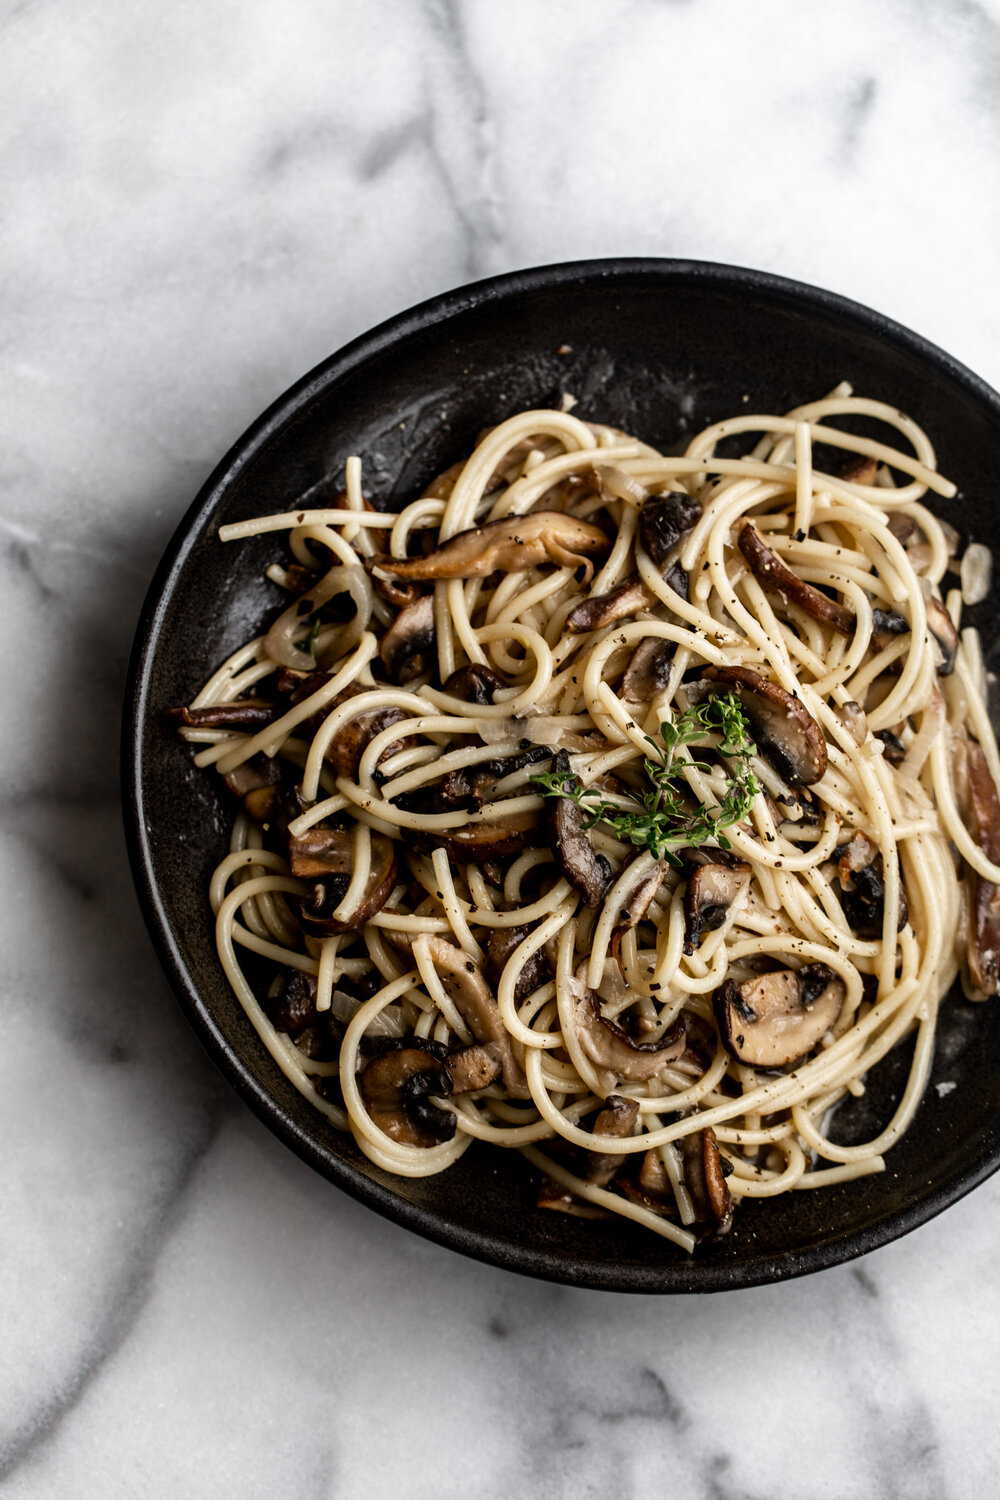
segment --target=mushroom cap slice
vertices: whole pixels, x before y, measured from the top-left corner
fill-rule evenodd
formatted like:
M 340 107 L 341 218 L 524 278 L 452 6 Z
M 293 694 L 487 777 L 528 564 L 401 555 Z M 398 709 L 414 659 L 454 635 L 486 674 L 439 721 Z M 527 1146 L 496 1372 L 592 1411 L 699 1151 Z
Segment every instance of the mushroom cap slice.
M 385 905 L 396 883 L 397 865 L 394 842 L 384 834 L 371 834 L 371 866 L 365 891 L 353 912 L 339 918 L 334 915 L 347 891 L 353 867 L 354 837 L 350 830 L 311 828 L 289 840 L 291 869 L 293 876 L 314 881 L 312 896 L 302 898 L 301 911 L 304 924 L 312 931 L 327 934 L 347 933 L 361 927 Z
M 760 749 L 773 760 L 776 768 L 791 786 L 811 785 L 821 780 L 827 769 L 827 748 L 822 729 L 798 698 L 794 697 L 778 684 L 767 680 L 751 670 L 737 666 L 713 666 L 705 669 L 704 678 L 713 683 L 721 683 L 733 688 L 753 726 Z
M 487 940 L 487 952 L 486 975 L 495 992 L 498 991 L 502 975 L 511 956 L 533 929 L 528 926 L 492 929 Z M 536 950 L 519 971 L 515 986 L 514 997 L 517 1002 L 522 1001 L 552 978 L 552 969 L 547 950 L 543 947 Z
M 584 998 L 577 1003 L 574 1014 L 575 1023 L 582 1050 L 594 1064 L 619 1078 L 635 1081 L 645 1081 L 656 1076 L 670 1063 L 682 1055 L 686 1044 L 685 1022 L 682 1017 L 659 1041 L 635 1042 L 620 1025 L 601 1016 L 598 997 L 594 991 L 587 990 Z
M 253 698 L 245 698 L 226 703 L 221 703 L 194 708 L 183 707 L 169 711 L 184 727 L 216 728 L 249 728 L 265 726 L 273 722 L 278 715 L 275 703 Z
M 548 807 L 549 825 L 559 864 L 565 877 L 582 898 L 587 907 L 594 909 L 601 903 L 612 882 L 611 865 L 605 857 L 596 853 L 584 828 L 585 816 L 583 809 L 569 797 L 557 796 Z M 567 752 L 561 750 L 554 759 L 554 770 L 566 774 L 571 770 Z
M 683 491 L 673 491 L 665 494 L 650 496 L 641 507 L 638 520 L 638 532 L 642 546 L 657 567 L 663 567 L 685 533 L 692 529 L 703 513 L 700 503 Z
M 426 594 L 401 609 L 396 619 L 382 638 L 379 649 L 379 655 L 391 679 L 400 684 L 432 671 L 435 664 L 436 638 L 433 594 Z
M 732 1056 L 744 1064 L 767 1069 L 784 1067 L 802 1058 L 818 1044 L 840 1015 L 846 992 L 843 981 L 826 964 L 812 963 L 797 970 L 786 968 L 764 973 L 739 985 L 727 979 L 712 998 L 723 1042 Z
M 945 606 L 936 597 L 931 596 L 925 602 L 927 624 L 928 630 L 940 649 L 942 660 L 936 665 L 937 676 L 951 675 L 954 671 L 959 639 L 955 626 Z
M 723 1236 L 731 1228 L 735 1204 L 726 1182 L 726 1176 L 714 1130 L 710 1127 L 705 1127 L 676 1141 L 683 1163 L 685 1184 L 690 1194 L 695 1212 L 700 1222 L 713 1224 L 715 1236 Z
M 685 929 L 685 953 L 694 953 L 706 932 L 716 930 L 724 924 L 734 906 L 743 901 L 749 891 L 752 874 L 751 866 L 742 862 L 733 864 L 709 862 L 698 866 L 689 877 L 684 897 Z
M 389 1137 L 403 1144 L 426 1148 L 452 1138 L 456 1129 L 454 1115 L 426 1103 L 428 1095 L 447 1096 L 453 1088 L 446 1064 L 422 1046 L 411 1045 L 385 1051 L 367 1063 L 359 1078 L 359 1088 L 366 1108 L 374 1123 Z
M 483 578 L 496 571 L 509 572 L 525 571 L 547 561 L 574 568 L 584 566 L 588 582 L 594 570 L 590 557 L 610 551 L 611 542 L 607 534 L 595 525 L 559 511 L 541 511 L 523 516 L 509 516 L 457 533 L 426 556 L 402 559 L 379 553 L 372 560 L 371 565 L 396 576 L 408 579 Z
M 592 595 L 574 608 L 566 618 L 564 629 L 571 634 L 581 634 L 610 626 L 642 609 L 649 609 L 656 601 L 656 597 L 635 572 L 611 590 L 602 594 Z
M 488 1087 L 499 1078 L 502 1070 L 502 1056 L 500 1046 L 494 1042 L 474 1044 L 449 1051 L 447 1065 L 452 1081 L 452 1094 L 457 1095 L 475 1091 Z
M 850 638 L 854 636 L 857 623 L 854 613 L 831 599 L 820 590 L 800 579 L 763 540 L 752 521 L 746 520 L 738 533 L 738 545 L 754 576 L 767 588 L 779 593 L 788 601 L 837 632 Z
M 414 845 L 419 851 L 428 848 L 443 848 L 450 858 L 458 862 L 482 861 L 499 857 L 522 850 L 535 842 L 540 828 L 540 814 L 528 811 L 511 816 L 503 822 L 471 822 L 464 827 L 415 834 Z
M 606 1098 L 605 1105 L 596 1118 L 593 1129 L 594 1136 L 631 1137 L 639 1112 L 638 1100 L 617 1094 L 611 1094 Z M 590 1151 L 587 1156 L 586 1181 L 599 1186 L 606 1186 L 626 1159 L 623 1155 Z
M 510 1095 L 519 1098 L 531 1098 L 523 1071 L 514 1057 L 510 1037 L 503 1023 L 497 1002 L 478 964 L 463 951 L 439 938 L 432 937 L 427 940 L 429 953 L 443 987 L 478 1042 L 495 1045 L 499 1048 L 504 1085 Z
M 484 706 L 493 704 L 496 690 L 507 685 L 503 677 L 492 668 L 484 664 L 471 663 L 455 670 L 444 683 L 442 691 L 447 695 L 460 698 L 468 702 Z
M 971 870 L 969 876 L 969 930 L 963 969 L 963 987 L 969 999 L 988 999 L 1000 989 L 1000 888 Z M 1000 800 L 984 752 L 978 744 L 968 741 L 965 747 L 970 833 L 990 861 L 1000 864 Z
M 622 681 L 622 696 L 627 702 L 648 702 L 668 685 L 671 665 L 677 648 L 675 641 L 651 635 L 639 644 L 629 659 Z

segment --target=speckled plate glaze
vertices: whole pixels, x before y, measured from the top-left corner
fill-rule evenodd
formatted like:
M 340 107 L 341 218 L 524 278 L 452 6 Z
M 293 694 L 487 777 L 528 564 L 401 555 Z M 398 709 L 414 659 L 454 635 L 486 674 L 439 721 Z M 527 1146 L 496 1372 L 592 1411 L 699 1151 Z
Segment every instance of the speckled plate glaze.
M 590 1222 L 535 1209 L 532 1175 L 518 1156 L 475 1146 L 447 1174 L 424 1180 L 395 1179 L 375 1168 L 295 1091 L 273 1063 L 229 990 L 217 960 L 206 892 L 210 872 L 225 848 L 230 815 L 211 776 L 195 772 L 164 715 L 168 707 L 188 701 L 210 672 L 275 610 L 281 593 L 262 576 L 283 545 L 275 536 L 224 546 L 215 537 L 219 523 L 291 508 L 311 486 L 336 486 L 350 453 L 363 455 L 367 490 L 382 503 L 400 503 L 470 447 L 478 430 L 524 408 L 555 404 L 565 390 L 579 398 L 578 414 L 624 428 L 669 451 L 708 423 L 742 409 L 782 412 L 849 379 L 857 392 L 898 404 L 925 426 L 937 447 L 940 466 L 961 491 L 942 511 L 961 529 L 998 548 L 1000 532 L 995 494 L 1000 465 L 1000 397 L 949 356 L 891 321 L 832 294 L 752 271 L 684 261 L 614 260 L 545 267 L 487 280 L 434 299 L 381 325 L 317 367 L 261 416 L 219 465 L 183 519 L 154 578 L 138 625 L 122 732 L 126 827 L 138 893 L 159 956 L 191 1023 L 226 1077 L 269 1127 L 319 1173 L 384 1215 L 444 1245 L 521 1273 L 602 1289 L 652 1293 L 707 1292 L 791 1278 L 848 1260 L 914 1229 L 973 1188 L 1000 1165 L 1000 1004 L 972 1006 L 956 992 L 943 1009 L 931 1084 L 911 1131 L 889 1155 L 886 1173 L 833 1188 L 743 1205 L 728 1238 L 699 1247 L 692 1260 L 628 1222 Z M 889 1118 L 905 1075 L 905 1047 L 874 1071 L 866 1095 L 840 1110 L 837 1133 L 844 1142 L 864 1140 Z M 973 611 L 991 665 L 1000 641 L 997 605 L 993 598 Z

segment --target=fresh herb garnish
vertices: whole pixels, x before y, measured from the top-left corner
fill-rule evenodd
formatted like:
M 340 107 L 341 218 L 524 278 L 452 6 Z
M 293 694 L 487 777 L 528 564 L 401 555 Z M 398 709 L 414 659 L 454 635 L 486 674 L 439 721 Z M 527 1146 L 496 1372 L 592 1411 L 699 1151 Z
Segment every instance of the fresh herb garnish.
M 533 776 L 529 779 L 547 796 L 566 797 L 578 803 L 587 815 L 586 829 L 603 822 L 623 841 L 646 847 L 655 858 L 681 864 L 675 848 L 698 846 L 712 840 L 723 849 L 732 847 L 720 830 L 745 818 L 762 789 L 748 763 L 757 751 L 749 732 L 749 723 L 734 690 L 725 695 L 708 699 L 660 725 L 659 738 L 644 736 L 661 759 L 644 758 L 644 770 L 648 785 L 629 807 L 609 802 L 595 789 L 583 787 L 574 773 L 556 771 Z M 713 767 L 688 755 L 677 756 L 683 747 L 705 741 L 731 763 L 725 791 L 718 805 L 692 808 L 684 772 L 687 767 L 706 773 Z
M 321 621 L 318 616 L 314 621 L 309 636 L 300 641 L 296 645 L 296 650 L 315 657 L 315 645 L 321 626 Z

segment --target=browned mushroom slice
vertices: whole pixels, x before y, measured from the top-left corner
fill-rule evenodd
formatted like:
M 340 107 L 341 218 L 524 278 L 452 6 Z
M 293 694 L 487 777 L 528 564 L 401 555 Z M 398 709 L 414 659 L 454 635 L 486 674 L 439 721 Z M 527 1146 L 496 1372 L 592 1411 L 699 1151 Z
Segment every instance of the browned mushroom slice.
M 317 987 L 316 978 L 296 970 L 291 970 L 285 975 L 280 989 L 276 995 L 267 997 L 263 1002 L 263 1008 L 274 1027 L 278 1030 L 294 1036 L 317 1023 L 321 1019 L 315 1004 Z
M 638 520 L 638 531 L 641 544 L 653 562 L 660 568 L 664 565 L 681 539 L 696 523 L 702 515 L 702 506 L 685 492 L 676 491 L 661 495 L 650 496 L 642 505 Z
M 612 931 L 609 947 L 611 957 L 621 965 L 620 952 L 621 941 L 624 935 L 638 926 L 658 892 L 667 871 L 666 861 L 661 861 L 643 871 L 640 866 L 641 856 L 637 855 L 631 866 L 633 875 L 619 894 L 619 906 L 618 921 Z
M 423 557 L 400 559 L 379 553 L 372 561 L 372 565 L 397 576 L 408 579 L 483 578 L 496 571 L 509 572 L 523 571 L 547 562 L 575 568 L 583 565 L 587 582 L 594 572 L 590 557 L 610 551 L 611 542 L 606 533 L 597 526 L 561 512 L 543 511 L 524 516 L 509 516 L 459 533 Z
M 648 702 L 668 685 L 671 665 L 676 651 L 676 642 L 653 636 L 641 642 L 631 656 L 622 680 L 622 695 L 627 702 Z
M 609 592 L 591 596 L 573 609 L 566 618 L 565 629 L 569 634 L 578 634 L 602 629 L 634 614 L 639 610 L 650 608 L 656 601 L 656 597 L 637 574 L 632 574 Z
M 856 744 L 860 747 L 867 741 L 869 729 L 866 713 L 859 703 L 853 700 L 847 700 L 837 711 L 837 716 Z
M 884 611 L 875 607 L 872 611 L 872 644 L 876 650 L 881 651 L 891 644 L 894 638 L 910 632 L 910 622 L 897 611 Z
M 371 867 L 365 890 L 354 911 L 341 919 L 334 915 L 347 893 L 353 867 L 354 836 L 350 830 L 309 829 L 289 840 L 290 863 L 293 877 L 314 881 L 312 894 L 302 899 L 301 907 L 303 922 L 311 931 L 332 934 L 350 932 L 363 925 L 385 905 L 396 883 L 397 865 L 393 841 L 384 835 L 371 834 Z
M 631 1136 L 639 1113 L 638 1100 L 612 1093 L 606 1098 L 605 1105 L 596 1118 L 593 1129 L 594 1135 L 624 1138 Z M 586 1180 L 598 1186 L 606 1186 L 626 1159 L 623 1155 L 589 1151 L 587 1157 Z
M 565 877 L 590 909 L 596 908 L 607 893 L 612 881 L 611 865 L 605 857 L 596 853 L 584 828 L 585 814 L 580 805 L 568 797 L 560 796 L 552 800 L 548 807 L 549 826 L 559 864 Z M 568 752 L 559 751 L 554 762 L 555 772 L 570 773 Z
M 752 872 L 750 866 L 742 862 L 731 864 L 711 862 L 699 865 L 689 877 L 684 897 L 685 929 L 685 952 L 690 954 L 695 952 L 706 932 L 713 931 L 724 925 L 732 908 L 744 900 L 749 890 Z
M 529 811 L 510 816 L 503 822 L 486 822 L 470 823 L 463 827 L 414 835 L 414 846 L 420 851 L 430 848 L 443 848 L 452 860 L 459 862 L 473 861 L 480 863 L 522 850 L 534 842 L 539 831 L 540 815 Z
M 493 988 L 497 992 L 504 969 L 514 951 L 529 934 L 532 929 L 527 926 L 519 926 L 511 928 L 494 929 L 487 939 L 487 954 L 486 975 Z M 552 978 L 552 968 L 544 947 L 535 951 L 522 967 L 517 976 L 514 993 L 515 1001 L 520 1002 Z
M 899 738 L 889 730 L 875 731 L 874 738 L 880 740 L 884 746 L 883 757 L 886 762 L 894 766 L 902 764 L 906 757 L 905 748 Z
M 951 675 L 954 671 L 959 639 L 958 634 L 947 610 L 937 598 L 932 596 L 926 600 L 926 614 L 928 630 L 940 649 L 941 660 L 935 664 L 938 677 Z
M 399 609 L 403 609 L 417 602 L 426 592 L 426 586 L 418 582 L 405 583 L 393 578 L 373 575 L 372 579 L 375 592 L 388 603 Z
M 259 753 L 227 774 L 223 778 L 228 789 L 241 799 L 248 814 L 260 822 L 266 821 L 274 811 L 281 774 L 280 761 Z
M 875 459 L 858 454 L 848 456 L 839 468 L 838 477 L 850 483 L 869 485 L 874 484 L 877 473 L 877 463 Z
M 471 703 L 484 706 L 493 704 L 496 690 L 507 685 L 501 675 L 489 666 L 472 663 L 458 669 L 449 676 L 443 686 L 444 693 Z
M 428 1096 L 445 1097 L 451 1092 L 451 1079 L 444 1063 L 421 1045 L 389 1050 L 369 1061 L 360 1075 L 359 1086 L 366 1109 L 376 1125 L 394 1140 L 407 1145 L 426 1148 L 452 1138 L 455 1131 L 455 1116 L 428 1103 Z
M 815 962 L 796 970 L 788 968 L 767 972 L 740 985 L 729 979 L 714 993 L 713 1002 L 723 1042 L 735 1059 L 750 1066 L 768 1069 L 785 1067 L 809 1053 L 838 1019 L 846 992 L 842 981 L 829 966 Z
M 263 727 L 273 722 L 277 713 L 276 706 L 272 703 L 257 699 L 243 699 L 228 703 L 223 703 L 194 708 L 182 707 L 169 712 L 186 727 L 209 728 L 250 728 Z
M 988 999 L 1000 989 L 1000 887 L 970 870 L 968 875 L 970 929 L 963 970 L 963 986 L 969 999 Z M 1000 864 L 1000 800 L 984 753 L 980 746 L 970 741 L 965 748 L 969 809 L 969 831 L 982 852 L 994 863 Z
M 671 1193 L 671 1183 L 665 1166 L 658 1150 L 654 1148 L 649 1150 L 643 1155 L 639 1170 L 638 1179 L 639 1186 L 646 1192 L 655 1195 L 665 1197 Z
M 714 1129 L 705 1127 L 676 1141 L 683 1163 L 684 1181 L 690 1195 L 697 1220 L 701 1223 L 711 1223 L 717 1236 L 727 1234 L 732 1224 L 734 1204 L 726 1182 L 725 1166 L 720 1155 Z
M 588 990 L 584 999 L 578 1002 L 575 1009 L 575 1022 L 582 1050 L 594 1064 L 618 1077 L 636 1081 L 645 1081 L 654 1077 L 683 1053 L 686 1044 L 685 1025 L 683 1017 L 659 1040 L 648 1042 L 635 1042 L 622 1027 L 601 1015 L 598 997 L 594 991 Z
M 498 1043 L 491 1042 L 486 1044 L 479 1043 L 449 1051 L 447 1065 L 452 1081 L 452 1094 L 458 1095 L 483 1089 L 493 1084 L 502 1073 L 502 1054 Z
M 530 1094 L 523 1071 L 515 1059 L 507 1030 L 503 1023 L 498 1006 L 484 975 L 476 962 L 461 950 L 439 938 L 431 937 L 428 941 L 429 954 L 444 989 L 478 1043 L 495 1044 L 499 1048 L 504 1086 L 511 1095 L 517 1098 L 529 1098 Z
M 791 786 L 810 785 L 821 780 L 827 769 L 827 749 L 823 732 L 801 701 L 776 684 L 745 668 L 733 666 L 708 667 L 703 675 L 710 681 L 734 688 L 743 708 L 750 719 L 760 748 Z
M 396 706 L 361 711 L 344 721 L 326 749 L 325 758 L 334 768 L 337 775 L 352 778 L 356 776 L 362 755 L 372 738 L 386 728 L 406 720 L 407 714 Z M 313 731 L 335 710 L 353 698 L 371 690 L 353 682 L 307 721 L 305 726 Z M 330 681 L 330 674 L 318 671 L 298 681 L 291 694 L 291 703 L 295 707 Z M 380 761 L 396 753 L 404 746 L 401 739 L 392 743 L 381 752 Z
M 875 844 L 862 833 L 857 833 L 838 853 L 838 867 L 841 887 L 840 900 L 844 914 L 853 931 L 864 940 L 877 941 L 883 934 L 885 889 L 882 857 Z M 902 930 L 908 919 L 908 907 L 904 890 L 900 885 L 896 931 Z
M 844 636 L 853 637 L 857 622 L 854 614 L 811 585 L 798 578 L 763 540 L 753 523 L 747 519 L 739 531 L 738 545 L 754 576 L 766 587 L 781 594 L 787 601 L 796 605 L 808 614 Z
M 433 595 L 427 594 L 404 607 L 381 640 L 379 651 L 380 657 L 391 679 L 395 682 L 401 684 L 431 671 L 435 665 L 436 641 Z

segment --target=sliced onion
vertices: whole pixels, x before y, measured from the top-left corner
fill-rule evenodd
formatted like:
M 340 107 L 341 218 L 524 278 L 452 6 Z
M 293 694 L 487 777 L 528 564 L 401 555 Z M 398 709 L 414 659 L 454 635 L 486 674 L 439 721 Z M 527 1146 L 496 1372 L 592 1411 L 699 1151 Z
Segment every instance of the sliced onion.
M 356 607 L 356 613 L 337 634 L 336 655 L 341 655 L 359 641 L 371 617 L 374 595 L 371 581 L 364 567 L 359 564 L 338 564 L 329 570 L 316 585 L 284 611 L 268 632 L 264 642 L 264 653 L 274 662 L 301 672 L 310 665 L 310 653 L 298 649 L 293 639 L 316 611 L 337 595 L 350 592 Z
M 648 490 L 637 480 L 617 466 L 607 466 L 597 469 L 598 478 L 602 488 L 617 498 L 641 505 L 648 496 Z

